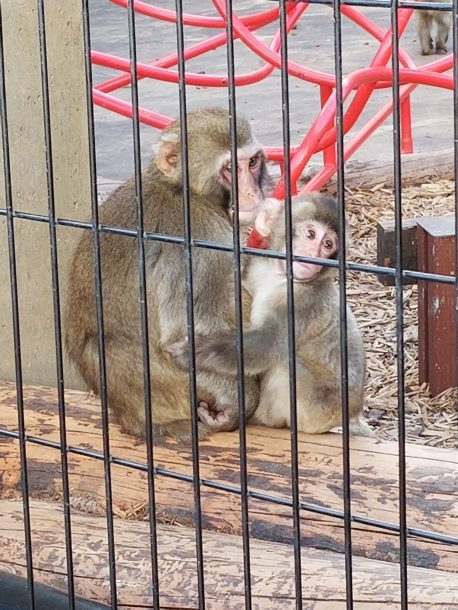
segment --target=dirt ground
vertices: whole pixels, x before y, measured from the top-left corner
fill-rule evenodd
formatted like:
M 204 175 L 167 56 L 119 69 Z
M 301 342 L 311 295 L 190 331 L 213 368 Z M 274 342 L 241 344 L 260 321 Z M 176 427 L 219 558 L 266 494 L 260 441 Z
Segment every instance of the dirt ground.
M 381 439 L 398 440 L 398 383 L 397 379 L 395 287 L 381 285 L 375 274 L 354 272 L 348 274 L 348 298 L 363 334 L 367 358 L 366 413 L 371 424 Z M 406 437 L 408 442 L 443 447 L 458 447 L 458 393 L 456 389 L 450 389 L 433 398 L 429 397 L 428 386 L 419 384 L 418 359 L 417 285 L 406 285 L 404 291 L 405 400 L 406 420 Z M 356 262 L 376 264 L 376 224 L 379 219 L 394 218 L 394 190 L 381 184 L 371 188 L 347 189 L 346 205 L 352 232 L 353 243 L 349 253 L 349 259 Z M 455 186 L 453 181 L 444 179 L 438 181 L 405 188 L 402 193 L 403 218 L 449 215 L 454 213 Z

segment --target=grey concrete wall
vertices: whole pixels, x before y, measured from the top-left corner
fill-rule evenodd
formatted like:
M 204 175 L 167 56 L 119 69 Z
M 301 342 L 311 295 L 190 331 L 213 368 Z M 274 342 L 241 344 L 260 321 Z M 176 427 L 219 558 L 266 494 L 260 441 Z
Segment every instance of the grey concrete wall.
M 90 214 L 90 196 L 85 75 L 81 3 L 70 0 L 46 3 L 46 28 L 51 116 L 55 203 L 57 216 L 67 218 L 87 218 Z M 1 0 L 3 22 L 9 144 L 13 206 L 14 210 L 48 214 L 48 195 L 40 65 L 40 54 L 36 0 Z M 16 252 L 23 374 L 25 382 L 56 385 L 55 345 L 52 294 L 49 227 L 47 223 L 15 219 Z M 11 299 L 6 222 L 3 215 L 0 220 L 0 379 L 12 379 L 15 375 L 11 309 Z M 75 229 L 58 227 L 58 260 L 61 296 L 64 304 L 68 261 L 80 231 Z M 66 386 L 77 385 L 75 376 L 66 366 Z M 4 176 L 1 170 L 0 207 L 5 208 Z

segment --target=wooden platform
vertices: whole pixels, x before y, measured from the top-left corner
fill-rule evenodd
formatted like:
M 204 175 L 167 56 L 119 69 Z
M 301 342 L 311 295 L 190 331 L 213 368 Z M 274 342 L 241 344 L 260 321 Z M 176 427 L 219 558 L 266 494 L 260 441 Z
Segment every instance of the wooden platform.
M 288 505 L 291 497 L 290 431 L 249 426 L 247 436 L 248 472 L 253 608 L 268 609 L 295 608 L 292 508 Z M 239 436 L 238 432 L 215 435 L 200 445 L 206 607 L 215 609 L 244 607 L 243 554 L 240 496 L 235 492 L 240 484 Z M 171 441 L 154 448 L 156 511 L 157 519 L 161 608 L 198 608 L 193 489 L 188 477 L 192 474 L 191 448 Z M 146 462 L 146 446 L 123 434 L 114 423 L 110 428 L 111 455 L 129 461 L 131 466 L 112 464 L 112 475 L 118 593 L 120 608 L 152 607 L 149 536 L 147 475 L 141 468 Z M 102 460 L 72 452 L 68 453 L 72 514 L 73 548 L 77 592 L 97 601 L 110 602 L 105 507 L 105 486 Z M 66 576 L 60 450 L 28 442 L 27 451 L 35 573 L 37 580 L 66 590 Z M 458 537 L 458 452 L 411 445 L 407 446 L 407 511 L 409 527 Z M 301 509 L 302 578 L 305 609 L 330 610 L 345 608 L 344 532 L 342 519 Z M 399 534 L 355 522 L 352 530 L 355 609 L 399 608 Z M 398 524 L 398 466 L 397 445 L 357 438 L 351 440 L 352 515 Z M 425 540 L 411 535 L 408 540 L 409 572 L 409 609 L 458 608 L 458 545 Z M 300 500 L 311 507 L 329 507 L 341 514 L 343 505 L 341 435 L 329 434 L 316 436 L 301 435 L 299 443 Z M 19 493 L 20 475 L 19 442 L 0 433 L 0 569 L 24 575 L 25 563 L 22 506 Z M 67 442 L 71 447 L 102 451 L 102 434 L 99 402 L 81 392 L 67 391 L 66 396 Z M 59 421 L 55 389 L 27 386 L 24 390 L 26 434 L 59 442 Z M 0 383 L 0 429 L 18 430 L 15 385 Z M 214 489 L 214 482 L 224 483 L 228 490 Z M 261 494 L 275 496 L 277 503 L 268 502 Z

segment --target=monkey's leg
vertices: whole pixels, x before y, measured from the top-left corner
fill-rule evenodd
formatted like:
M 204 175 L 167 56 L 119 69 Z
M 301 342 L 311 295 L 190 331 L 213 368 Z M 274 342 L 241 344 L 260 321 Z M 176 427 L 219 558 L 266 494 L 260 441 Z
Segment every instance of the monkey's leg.
M 326 432 L 341 423 L 340 402 L 338 406 L 336 399 L 338 392 L 338 387 L 327 388 L 323 386 L 321 378 L 316 376 L 313 372 L 297 362 L 296 377 L 297 401 L 296 405 L 297 425 L 299 431 L 312 434 L 317 434 Z M 250 421 L 254 424 L 260 424 L 273 427 L 291 427 L 291 410 L 289 386 L 290 382 L 290 372 L 288 366 L 277 364 L 264 374 L 261 381 L 261 394 L 259 405 Z
M 340 375 L 340 371 L 336 370 L 337 362 L 330 366 L 331 361 L 319 363 L 313 362 L 310 367 L 304 364 L 297 366 L 297 415 L 298 429 L 303 432 L 313 434 L 325 433 L 338 426 L 342 426 L 342 409 Z M 373 436 L 369 427 L 363 420 L 361 415 L 363 404 L 363 388 L 360 380 L 355 378 L 354 368 L 350 359 L 349 366 L 348 407 L 350 420 L 349 433 L 367 436 Z
M 117 383 L 114 388 L 108 390 L 108 403 L 121 427 L 122 431 L 144 439 L 146 435 L 145 408 L 145 402 L 143 388 L 138 388 L 138 391 L 132 392 L 128 398 L 124 395 L 121 401 L 118 391 Z M 153 422 L 152 427 L 154 440 L 157 441 L 168 436 L 182 442 L 190 442 L 192 438 L 191 425 L 191 418 L 173 419 L 167 421 L 162 421 L 162 417 L 155 421 L 155 413 L 159 412 L 166 413 L 173 417 L 174 414 L 170 402 L 166 401 L 159 391 L 153 387 L 152 407 L 153 415 Z M 202 439 L 209 435 L 210 429 L 205 423 L 198 422 L 198 438 Z
M 451 25 L 451 14 L 443 14 L 438 12 L 439 14 L 435 16 L 435 18 L 437 25 L 437 33 L 435 45 L 436 47 L 436 53 L 441 54 L 447 54 L 447 49 L 446 45 L 448 38 Z
M 319 434 L 324 433 L 341 424 L 341 410 L 340 403 L 337 399 L 335 388 L 329 388 L 321 386 L 315 388 L 310 388 L 307 393 L 298 395 L 297 414 L 298 428 L 300 431 L 312 434 Z M 320 383 L 315 380 L 315 384 Z
M 328 393 L 319 391 L 314 396 L 310 396 L 308 400 L 298 399 L 298 429 L 303 432 L 316 434 L 327 432 L 338 426 L 342 426 L 342 416 L 340 394 L 333 391 Z M 374 433 L 368 424 L 363 418 L 362 414 L 359 414 L 353 418 L 350 414 L 349 429 L 350 434 L 356 436 L 375 437 Z
M 429 55 L 435 52 L 434 51 L 432 41 L 431 34 L 433 18 L 428 11 L 417 10 L 416 18 L 417 34 L 419 39 L 421 51 L 422 55 Z
M 142 438 L 146 435 L 144 386 L 143 379 L 143 361 L 139 347 L 136 343 L 107 338 L 105 345 L 108 405 L 121 427 L 122 431 Z M 191 441 L 191 426 L 187 379 L 182 372 L 164 362 L 160 354 L 156 353 L 152 359 L 153 365 L 151 385 L 152 389 L 152 405 L 153 435 L 156 440 L 169 435 L 185 443 Z M 96 383 L 95 390 L 100 393 L 98 378 L 98 351 L 88 345 L 86 351 L 86 362 L 92 361 L 93 379 Z M 203 423 L 198 424 L 199 439 L 208 435 L 210 429 Z

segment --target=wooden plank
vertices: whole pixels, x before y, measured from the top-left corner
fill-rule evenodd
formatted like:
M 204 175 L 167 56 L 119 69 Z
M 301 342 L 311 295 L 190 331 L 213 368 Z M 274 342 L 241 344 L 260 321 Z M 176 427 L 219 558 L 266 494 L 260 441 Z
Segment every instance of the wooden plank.
M 429 382 L 430 395 L 434 396 L 445 390 L 458 384 L 458 367 L 456 357 L 456 335 L 455 286 L 447 284 L 421 280 L 419 284 L 418 301 L 419 339 L 418 343 L 419 355 L 419 383 Z M 455 220 L 453 216 L 436 218 L 418 218 L 418 266 L 421 271 L 446 275 L 455 275 L 455 259 L 456 253 Z
M 453 154 L 453 148 L 434 151 L 428 150 L 402 156 L 402 178 L 403 186 L 421 184 L 422 182 L 445 178 L 454 179 Z M 348 187 L 369 187 L 383 183 L 387 187 L 394 186 L 393 160 L 390 158 L 386 160 L 377 159 L 373 161 L 350 160 L 346 162 L 345 182 Z M 326 187 L 331 190 L 337 184 L 334 176 Z
M 396 266 L 396 241 L 395 220 L 382 220 L 377 223 L 377 265 L 393 268 Z M 416 219 L 404 219 L 402 222 L 402 266 L 404 270 L 417 271 L 417 223 Z M 395 285 L 395 277 L 383 274 L 378 274 L 379 281 L 384 285 Z M 415 278 L 403 278 L 403 284 L 405 285 L 418 283 Z
M 248 426 L 247 438 L 250 531 L 251 537 L 279 542 L 291 542 L 292 536 L 290 431 Z M 458 538 L 458 456 L 455 450 L 408 445 L 406 449 L 407 513 L 409 526 Z M 237 432 L 216 434 L 200 445 L 201 501 L 204 528 L 239 534 L 241 530 L 239 436 Z M 399 512 L 398 483 L 398 448 L 396 443 L 378 443 L 375 439 L 351 438 L 352 509 L 354 517 L 363 516 L 397 525 Z M 342 437 L 338 434 L 310 436 L 300 434 L 299 439 L 299 499 L 317 510 L 324 506 L 341 513 L 343 505 L 342 476 Z M 160 521 L 192 526 L 194 522 L 191 447 L 169 441 L 154 449 L 156 513 Z M 121 433 L 115 424 L 110 429 L 111 455 L 129 461 L 132 466 L 112 464 L 113 502 L 115 513 L 121 516 L 143 517 L 148 509 L 145 444 Z M 66 391 L 66 419 L 68 444 L 75 447 L 102 451 L 102 434 L 99 402 L 78 391 Z M 96 513 L 105 511 L 105 488 L 103 463 L 93 457 L 69 453 L 69 472 L 72 506 Z M 56 390 L 27 385 L 24 390 L 26 433 L 50 442 L 60 442 Z M 32 496 L 46 498 L 61 496 L 60 449 L 27 442 L 29 491 Z M 301 509 L 301 543 L 306 546 L 344 552 L 343 519 Z M 361 524 L 355 521 L 353 525 L 353 551 L 357 555 L 376 559 L 398 561 L 400 536 L 396 533 Z M 458 546 L 411 536 L 408 542 L 409 565 L 458 571 Z M 4 495 L 14 493 L 20 486 L 20 466 L 17 440 L 0 435 L 0 480 Z M 8 430 L 18 430 L 15 384 L 2 383 L 0 387 L 1 425 Z M 254 497 L 255 493 L 274 496 L 276 502 Z M 211 487 L 214 483 L 225 485 L 227 490 Z
M 157 533 L 158 567 L 161 608 L 198 608 L 195 532 L 191 529 L 175 526 L 159 525 Z M 151 553 L 149 545 L 149 523 L 115 519 L 114 528 L 118 603 L 120 608 L 152 608 L 151 587 Z M 106 604 L 110 603 L 109 559 L 105 518 L 72 512 L 72 552 L 76 594 Z M 241 537 L 205 531 L 203 535 L 205 597 L 208 609 L 238 610 L 244 606 L 243 543 Z M 260 610 L 284 610 L 294 608 L 295 593 L 294 558 L 292 545 L 252 540 L 250 547 L 253 608 Z M 63 512 L 59 506 L 48 502 L 32 501 L 30 507 L 33 536 L 33 554 L 34 576 L 37 581 L 66 591 L 67 577 Z M 340 610 L 345 608 L 345 571 L 344 556 L 330 551 L 303 548 L 302 555 L 303 608 Z M 400 591 L 399 565 L 356 557 L 353 564 L 354 607 L 360 610 L 399 608 Z M 458 603 L 458 575 L 422 568 L 411 568 L 408 573 L 409 591 L 409 609 L 456 608 Z M 0 504 L 0 569 L 24 576 L 26 563 L 21 501 L 2 500 Z

